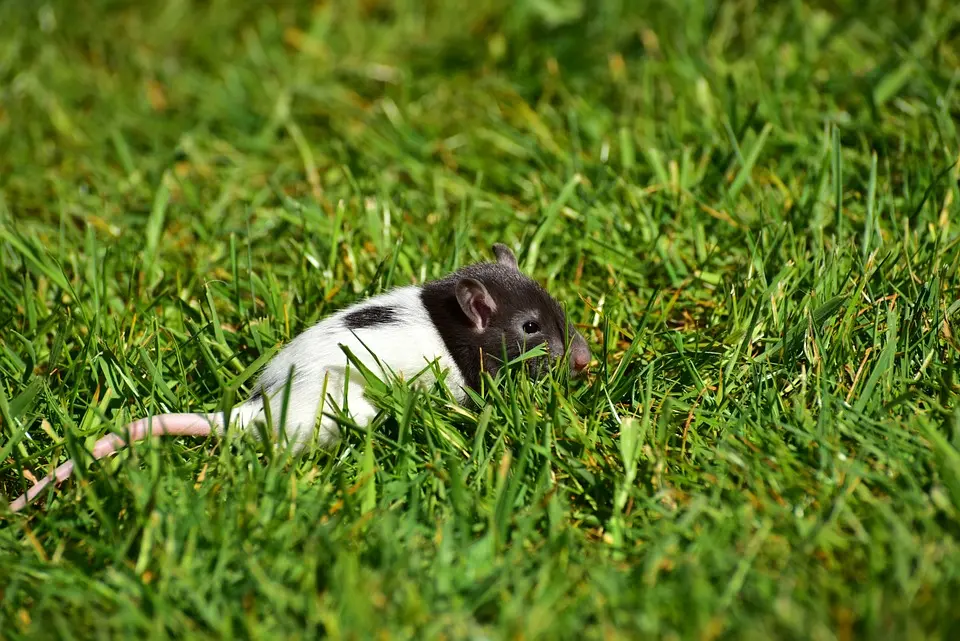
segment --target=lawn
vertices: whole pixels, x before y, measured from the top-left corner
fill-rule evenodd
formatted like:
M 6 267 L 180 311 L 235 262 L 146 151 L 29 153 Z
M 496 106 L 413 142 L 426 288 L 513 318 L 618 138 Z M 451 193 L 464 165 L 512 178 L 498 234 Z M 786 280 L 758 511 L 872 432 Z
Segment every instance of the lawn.
M 960 4 L 942 1 L 548 0 L 241 2 L 8 2 L 0 10 L 0 494 L 0 639 L 260 639 L 956 639 L 960 631 L 960 408 L 958 404 Z M 482 405 L 459 407 L 440 394 L 391 385 L 375 397 L 382 412 L 370 429 L 346 425 L 340 448 L 289 458 L 249 439 L 161 439 L 96 464 L 83 454 L 98 437 L 150 412 L 216 410 L 249 395 L 256 372 L 277 348 L 324 315 L 391 286 L 416 283 L 490 256 L 496 240 L 514 246 L 523 268 L 562 301 L 594 351 L 589 377 L 532 382 L 510 372 L 485 388 Z M 14 515 L 4 507 L 36 478 L 73 455 L 82 457 L 76 476 Z

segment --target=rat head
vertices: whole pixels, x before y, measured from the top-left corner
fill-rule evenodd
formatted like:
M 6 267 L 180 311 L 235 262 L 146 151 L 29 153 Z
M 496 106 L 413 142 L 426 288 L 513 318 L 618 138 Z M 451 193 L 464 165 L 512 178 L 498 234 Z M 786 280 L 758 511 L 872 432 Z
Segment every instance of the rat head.
M 546 355 L 527 360 L 528 372 L 537 377 L 544 374 L 551 360 L 566 356 L 571 373 L 578 376 L 592 359 L 587 343 L 567 319 L 559 303 L 537 282 L 521 273 L 515 256 L 507 246 L 498 243 L 492 246 L 497 262 L 470 265 L 425 288 L 425 302 L 444 340 L 468 381 L 475 386 L 478 381 L 481 368 L 494 375 L 502 366 L 504 353 L 509 361 L 539 345 L 544 345 Z

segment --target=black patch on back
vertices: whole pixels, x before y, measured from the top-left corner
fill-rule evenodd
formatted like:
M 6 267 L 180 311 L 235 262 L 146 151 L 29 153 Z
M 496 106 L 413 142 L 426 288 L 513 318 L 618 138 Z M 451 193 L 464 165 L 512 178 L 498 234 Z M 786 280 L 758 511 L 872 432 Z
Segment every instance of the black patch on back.
M 348 329 L 355 330 L 389 324 L 397 322 L 397 318 L 395 310 L 382 306 L 368 306 L 349 313 L 344 318 L 344 323 Z

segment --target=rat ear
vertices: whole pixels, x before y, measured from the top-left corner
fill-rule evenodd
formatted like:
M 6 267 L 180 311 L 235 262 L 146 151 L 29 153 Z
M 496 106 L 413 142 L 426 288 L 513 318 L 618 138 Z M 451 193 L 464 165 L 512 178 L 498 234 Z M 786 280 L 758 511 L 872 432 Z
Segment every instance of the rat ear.
M 491 318 L 496 309 L 496 305 L 486 288 L 480 281 L 467 277 L 460 279 L 456 286 L 456 295 L 460 306 L 477 330 L 484 330 L 489 324 Z
M 515 269 L 519 269 L 516 257 L 509 247 L 501 243 L 495 243 L 492 248 L 499 264 Z

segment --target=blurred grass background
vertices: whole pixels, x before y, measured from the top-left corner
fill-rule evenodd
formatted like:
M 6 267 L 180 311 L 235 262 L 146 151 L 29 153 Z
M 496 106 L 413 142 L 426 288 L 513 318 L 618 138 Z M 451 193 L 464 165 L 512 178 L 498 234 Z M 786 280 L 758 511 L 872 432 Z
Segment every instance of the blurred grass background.
M 10 499 L 26 488 L 21 468 L 38 477 L 127 420 L 154 412 L 211 409 L 247 393 L 257 368 L 286 340 L 334 309 L 393 285 L 422 281 L 484 257 L 498 239 L 515 246 L 523 266 L 565 302 L 595 351 L 593 374 L 581 384 L 506 379 L 479 412 L 393 388 L 377 395 L 385 413 L 372 431 L 350 430 L 341 450 L 289 461 L 253 446 L 166 440 L 77 471 L 76 478 L 17 515 L 0 514 L 0 633 L 5 639 L 146 638 L 634 639 L 953 639 L 960 628 L 954 597 L 960 587 L 960 414 L 956 402 L 957 229 L 960 5 L 947 2 L 473 0 L 286 3 L 284 2 L 0 2 L 0 485 Z

